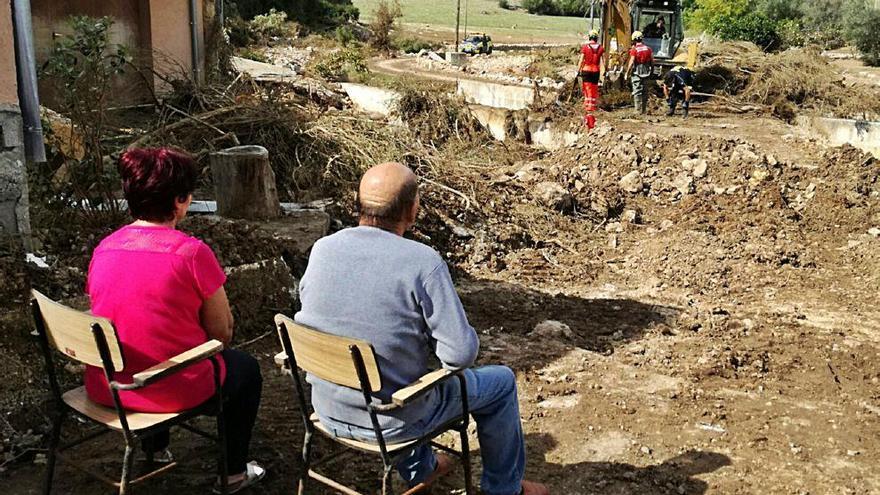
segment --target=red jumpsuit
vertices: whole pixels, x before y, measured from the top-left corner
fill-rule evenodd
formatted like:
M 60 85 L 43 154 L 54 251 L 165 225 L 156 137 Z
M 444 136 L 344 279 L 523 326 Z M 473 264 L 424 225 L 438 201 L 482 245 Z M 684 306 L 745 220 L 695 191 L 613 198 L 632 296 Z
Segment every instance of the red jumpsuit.
M 592 129 L 595 125 L 595 117 L 591 114 L 598 109 L 600 68 L 600 62 L 604 54 L 604 47 L 597 41 L 590 41 L 581 48 L 582 58 L 579 70 L 582 80 L 582 91 L 584 98 L 584 107 L 585 115 L 584 119 L 589 129 Z

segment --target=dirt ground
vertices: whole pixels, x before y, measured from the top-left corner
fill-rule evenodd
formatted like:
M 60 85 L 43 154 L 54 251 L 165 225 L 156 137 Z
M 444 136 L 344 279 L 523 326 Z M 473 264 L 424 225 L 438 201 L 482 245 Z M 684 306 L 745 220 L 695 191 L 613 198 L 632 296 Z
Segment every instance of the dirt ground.
M 602 113 L 595 133 L 558 152 L 510 150 L 497 160 L 446 162 L 444 189 L 428 183 L 423 189 L 425 212 L 413 237 L 431 245 L 452 263 L 460 295 L 482 342 L 480 364 L 506 364 L 516 372 L 528 453 L 527 477 L 547 483 L 554 494 L 880 494 L 880 280 L 880 238 L 870 230 L 880 227 L 880 161 L 851 147 L 828 148 L 799 129 L 770 118 L 718 114 L 696 106 L 691 118 L 629 118 L 627 112 Z M 272 359 L 279 346 L 271 333 L 244 346 L 259 358 L 266 381 L 251 455 L 269 468 L 269 476 L 253 493 L 291 493 L 298 473 L 302 428 L 290 379 L 277 371 Z M 208 492 L 214 463 L 203 441 L 178 431 L 171 446 L 178 457 L 196 457 L 138 492 L 192 494 Z M 40 455 L 10 464 L 0 475 L 0 493 L 37 493 L 43 469 Z M 376 494 L 378 466 L 366 459 L 331 467 L 348 484 Z M 105 493 L 107 489 L 63 464 L 56 476 L 59 493 Z M 114 473 L 121 453 L 110 439 L 81 451 L 88 463 Z M 463 493 L 459 469 L 433 493 Z M 40 394 L 38 376 L 33 376 L 28 394 Z M 9 425 L 29 422 L 3 415 Z M 29 424 L 45 424 L 38 412 Z

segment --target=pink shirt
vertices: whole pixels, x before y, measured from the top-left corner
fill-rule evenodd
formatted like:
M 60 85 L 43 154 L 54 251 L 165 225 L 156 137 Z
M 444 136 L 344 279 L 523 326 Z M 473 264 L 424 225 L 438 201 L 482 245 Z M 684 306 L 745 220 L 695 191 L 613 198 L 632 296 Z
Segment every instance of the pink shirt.
M 94 251 L 90 265 L 86 290 L 91 300 L 91 309 L 94 314 L 108 318 L 115 324 L 122 347 L 124 369 L 112 378 L 121 383 L 130 383 L 132 375 L 203 343 L 209 340 L 200 322 L 201 305 L 224 284 L 226 277 L 211 249 L 201 241 L 168 227 L 143 227 L 128 225 L 107 236 Z M 175 412 L 195 407 L 209 398 L 214 390 L 212 363 L 207 360 L 139 390 L 119 392 L 124 409 L 146 412 Z M 111 407 L 113 403 L 102 369 L 88 366 L 85 376 L 85 384 L 88 395 L 94 401 Z M 221 382 L 225 377 L 225 363 L 218 357 L 221 367 Z

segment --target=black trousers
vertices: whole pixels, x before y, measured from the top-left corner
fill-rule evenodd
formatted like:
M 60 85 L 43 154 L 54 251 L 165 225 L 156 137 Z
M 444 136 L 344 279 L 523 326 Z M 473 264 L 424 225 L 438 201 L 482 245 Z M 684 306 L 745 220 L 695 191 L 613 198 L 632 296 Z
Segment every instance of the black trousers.
M 228 348 L 221 353 L 226 365 L 226 375 L 222 390 L 224 401 L 223 407 L 227 444 L 227 470 L 230 475 L 238 474 L 245 471 L 248 460 L 249 445 L 261 398 L 262 378 L 258 361 L 252 356 L 242 351 Z M 144 439 L 141 446 L 145 452 L 160 452 L 168 447 L 170 440 L 169 432 L 165 431 Z

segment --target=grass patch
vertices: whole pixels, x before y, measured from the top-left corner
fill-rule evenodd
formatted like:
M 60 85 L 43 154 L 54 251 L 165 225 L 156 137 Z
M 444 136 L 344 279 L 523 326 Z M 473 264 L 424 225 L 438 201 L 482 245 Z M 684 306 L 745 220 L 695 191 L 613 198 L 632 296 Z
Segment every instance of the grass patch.
M 495 42 L 542 42 L 575 43 L 579 41 L 578 33 L 588 30 L 587 20 L 578 17 L 539 16 L 529 14 L 523 10 L 509 10 L 499 7 L 498 0 L 469 0 L 467 16 L 468 32 L 485 32 L 491 36 Z M 424 0 L 400 0 L 403 16 L 401 21 L 410 31 L 414 28 L 454 32 L 456 16 L 455 2 L 432 2 Z M 354 5 L 361 11 L 361 20 L 370 21 L 379 0 L 353 0 Z M 464 2 L 462 2 L 461 28 L 463 34 L 465 18 Z M 448 36 L 451 42 L 453 36 Z

